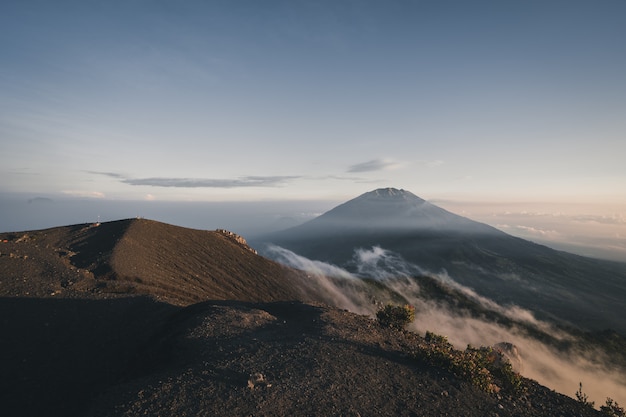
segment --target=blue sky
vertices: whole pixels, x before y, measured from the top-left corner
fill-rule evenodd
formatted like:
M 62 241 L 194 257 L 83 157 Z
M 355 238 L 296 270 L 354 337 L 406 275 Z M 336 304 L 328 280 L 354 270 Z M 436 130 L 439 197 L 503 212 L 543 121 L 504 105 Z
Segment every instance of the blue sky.
M 626 183 L 626 5 L 623 1 L 451 2 L 442 1 L 362 2 L 266 1 L 180 2 L 170 1 L 54 2 L 15 1 L 2 6 L 0 44 L 4 56 L 0 74 L 0 116 L 2 191 L 79 194 L 119 199 L 177 199 L 342 198 L 387 184 L 408 189 L 420 195 L 520 196 L 526 198 L 587 196 L 625 199 Z
M 548 201 L 565 204 L 594 202 L 611 206 L 612 211 L 626 208 L 626 1 L 574 1 L 82 1 L 19 1 L 4 1 L 0 14 L 0 193 L 53 198 L 77 197 L 104 200 L 211 201 L 346 200 L 374 188 L 391 186 L 407 189 L 425 199 L 524 202 Z

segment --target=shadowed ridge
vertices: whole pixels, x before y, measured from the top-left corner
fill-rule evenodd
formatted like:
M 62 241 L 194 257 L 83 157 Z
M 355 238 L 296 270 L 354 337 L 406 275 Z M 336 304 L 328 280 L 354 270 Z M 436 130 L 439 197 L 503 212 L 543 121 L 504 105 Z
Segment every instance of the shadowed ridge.
M 108 261 L 117 244 L 135 220 L 136 219 L 125 219 L 116 221 L 83 225 L 71 226 L 67 227 L 68 231 L 68 243 L 67 245 L 70 250 L 70 260 L 71 264 L 78 268 L 90 270 L 97 278 L 114 278 L 115 274 Z

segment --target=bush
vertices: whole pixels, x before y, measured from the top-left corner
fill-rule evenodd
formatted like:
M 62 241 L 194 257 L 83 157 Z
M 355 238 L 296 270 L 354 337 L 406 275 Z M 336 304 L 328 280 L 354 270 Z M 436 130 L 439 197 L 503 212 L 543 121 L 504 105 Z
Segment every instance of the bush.
M 600 410 L 603 415 L 614 417 L 626 417 L 626 414 L 624 408 L 620 407 L 619 404 L 612 399 L 608 397 L 604 406 L 600 406 Z
M 377 312 L 376 316 L 378 321 L 382 326 L 387 327 L 401 329 L 415 320 L 415 310 L 413 306 L 408 305 L 400 306 L 395 306 L 388 303 L 386 306 Z
M 496 393 L 503 389 L 509 392 L 516 392 L 521 389 L 523 379 L 520 374 L 514 371 L 510 363 L 502 361 L 499 357 L 499 353 L 490 347 L 475 348 L 469 345 L 465 351 L 456 350 L 446 337 L 430 332 L 426 332 L 424 339 L 427 344 L 419 346 L 413 354 L 416 359 L 424 360 L 431 364 L 442 367 L 448 370 L 482 390 L 491 393 Z
M 594 406 L 594 402 L 588 400 L 588 396 L 582 391 L 582 382 L 579 382 L 579 388 L 577 392 L 575 394 L 577 401 L 582 404 L 591 408 L 595 407 Z

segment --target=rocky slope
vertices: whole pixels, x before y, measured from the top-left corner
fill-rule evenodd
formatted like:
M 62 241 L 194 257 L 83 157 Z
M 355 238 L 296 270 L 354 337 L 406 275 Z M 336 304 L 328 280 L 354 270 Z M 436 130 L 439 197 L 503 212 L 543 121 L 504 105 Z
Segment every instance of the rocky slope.
M 568 397 L 556 393 L 530 380 L 524 380 L 522 390 L 517 392 L 486 393 L 454 373 L 411 355 L 426 341 L 414 333 L 381 327 L 371 318 L 324 306 L 294 302 L 250 303 L 235 301 L 208 301 L 183 308 L 155 302 L 141 297 L 108 300 L 26 299 L 1 299 L 1 332 L 11 343 L 2 345 L 0 354 L 3 377 L 0 384 L 2 414 L 14 416 L 48 415 L 53 416 L 244 416 L 340 415 L 349 416 L 397 415 L 402 416 L 534 416 L 595 416 L 597 412 Z
M 537 416 L 591 416 L 599 413 L 568 397 L 556 393 L 529 380 L 524 380 L 521 392 L 486 393 L 466 378 L 423 357 L 426 340 L 414 333 L 381 327 L 371 317 L 358 315 L 317 303 L 323 296 L 303 274 L 256 255 L 245 243 L 228 233 L 193 230 L 137 219 L 93 225 L 78 225 L 38 231 L 0 235 L 0 333 L 3 341 L 0 345 L 0 414 L 10 416 L 129 416 L 276 415 Z

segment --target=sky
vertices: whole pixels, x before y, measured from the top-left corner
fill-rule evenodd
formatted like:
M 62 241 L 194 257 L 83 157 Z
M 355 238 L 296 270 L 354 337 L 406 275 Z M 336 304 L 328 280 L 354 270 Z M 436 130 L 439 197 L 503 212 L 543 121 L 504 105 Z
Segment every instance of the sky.
M 404 188 L 427 200 L 447 202 L 453 208 L 480 216 L 496 213 L 488 204 L 508 204 L 520 213 L 532 204 L 539 213 L 558 213 L 580 207 L 572 216 L 611 218 L 620 229 L 607 232 L 620 245 L 626 238 L 626 4 L 623 0 L 507 1 L 346 1 L 168 1 L 164 0 L 56 1 L 7 0 L 0 10 L 0 205 L 0 232 L 26 225 L 24 210 L 9 201 L 96 201 L 103 206 L 117 202 L 163 203 L 294 202 L 327 203 L 305 212 L 314 212 L 380 187 Z M 505 224 L 506 215 L 491 220 L 503 228 L 522 233 L 521 224 Z

